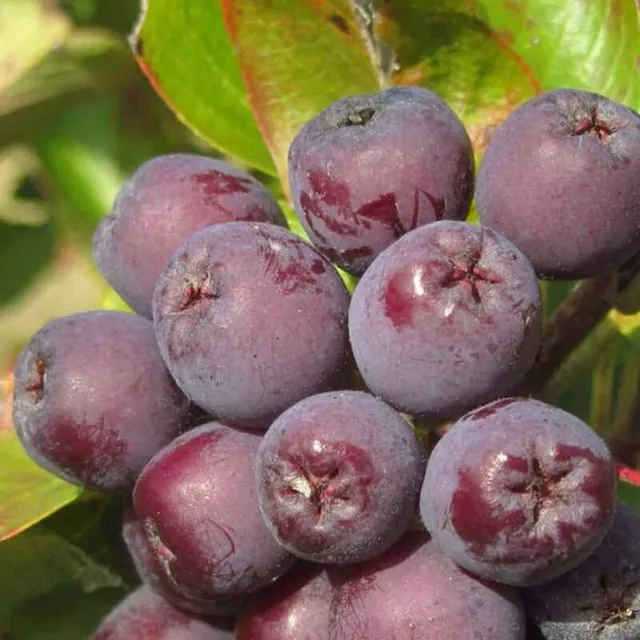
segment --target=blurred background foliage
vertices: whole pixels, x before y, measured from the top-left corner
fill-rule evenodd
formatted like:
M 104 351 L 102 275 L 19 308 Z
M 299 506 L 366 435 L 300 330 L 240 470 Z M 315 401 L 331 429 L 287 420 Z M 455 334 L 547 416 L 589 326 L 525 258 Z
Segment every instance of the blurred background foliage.
M 116 191 L 138 165 L 154 155 L 180 151 L 222 155 L 255 173 L 286 204 L 286 152 L 294 133 L 307 120 L 337 98 L 394 84 L 419 84 L 431 88 L 449 102 L 467 125 L 479 160 L 494 128 L 520 103 L 544 89 L 566 86 L 596 91 L 640 110 L 640 3 L 635 0 L 165 0 L 147 0 L 142 16 L 138 0 L 0 0 L 0 541 L 0 624 L 0 631 L 15 640 L 84 638 L 104 613 L 136 581 L 119 542 L 120 500 L 83 493 L 38 469 L 22 452 L 10 424 L 11 372 L 16 355 L 33 334 L 52 317 L 100 307 L 121 307 L 120 301 L 97 272 L 91 260 L 91 235 L 98 220 L 109 211 Z M 638 468 L 640 447 L 640 320 L 637 283 L 633 295 L 603 318 L 542 391 L 542 397 L 580 416 L 608 439 L 622 463 Z M 547 320 L 575 283 L 543 283 Z M 640 507 L 639 493 L 629 484 L 621 483 L 621 497 Z M 46 627 L 29 613 L 35 605 L 49 621 Z

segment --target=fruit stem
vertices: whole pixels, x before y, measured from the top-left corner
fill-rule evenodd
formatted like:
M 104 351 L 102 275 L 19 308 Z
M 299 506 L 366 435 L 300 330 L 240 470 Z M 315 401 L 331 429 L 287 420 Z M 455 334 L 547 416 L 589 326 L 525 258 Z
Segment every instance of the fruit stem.
M 541 391 L 541 399 L 551 404 L 556 404 L 568 389 L 576 378 L 585 371 L 593 369 L 599 358 L 619 336 L 619 331 L 617 325 L 607 316 L 594 330 L 591 334 L 588 341 L 584 341 L 573 351 L 556 371 Z
M 579 282 L 551 318 L 545 330 L 540 348 L 533 366 L 517 390 L 518 395 L 539 395 L 567 359 L 589 334 L 605 317 L 618 297 L 622 296 L 638 273 L 640 259 L 636 258 L 614 271 L 605 273 Z

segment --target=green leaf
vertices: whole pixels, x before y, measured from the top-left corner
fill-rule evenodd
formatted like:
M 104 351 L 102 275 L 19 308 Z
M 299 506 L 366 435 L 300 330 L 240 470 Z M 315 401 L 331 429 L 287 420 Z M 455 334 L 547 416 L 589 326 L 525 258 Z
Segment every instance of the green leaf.
M 374 36 L 389 45 L 395 56 L 395 69 L 391 77 L 395 84 L 422 85 L 434 91 L 454 109 L 466 126 L 476 149 L 480 151 L 485 147 L 492 129 L 503 121 L 513 108 L 540 90 L 537 80 L 525 61 L 512 49 L 510 45 L 469 12 L 465 4 L 456 0 L 408 0 L 397 3 L 376 2 Z
M 118 160 L 118 104 L 116 96 L 86 100 L 70 110 L 50 127 L 47 133 L 38 141 L 37 150 L 44 166 L 53 180 L 56 191 L 63 200 L 63 204 L 57 208 L 57 213 L 66 217 L 66 226 L 78 240 L 88 244 L 97 223 L 110 209 L 118 190 L 126 178 Z
M 640 76 L 638 65 L 640 50 L 640 25 L 638 8 L 635 0 L 500 0 L 475 0 L 468 4 L 474 7 L 476 16 L 483 21 L 524 60 L 544 88 L 571 87 L 594 91 L 631 106 L 640 109 Z
M 23 292 L 33 279 L 49 262 L 53 256 L 54 240 L 54 229 L 50 221 L 40 225 L 7 224 L 0 219 L 0 305 L 4 305 Z
M 20 640 L 64 640 L 88 637 L 100 620 L 127 592 L 121 578 L 96 562 L 82 550 L 61 536 L 41 526 L 0 545 L 0 574 L 4 579 L 0 581 L 0 636 L 6 635 Z
M 123 585 L 128 588 L 139 583 L 139 578 L 122 538 L 123 510 L 129 499 L 127 495 L 107 495 L 86 491 L 76 500 L 50 516 L 39 525 L 36 530 L 44 528 L 58 535 L 91 557 L 93 561 L 111 573 L 120 577 Z
M 127 594 L 121 589 L 106 588 L 90 593 L 83 592 L 74 585 L 69 586 L 62 584 L 41 595 L 29 598 L 22 602 L 16 603 L 4 623 L 0 618 L 0 635 L 4 630 L 8 635 L 0 637 L 19 640 L 81 640 L 90 637 L 100 623 Z
M 42 0 L 1 0 L 0 5 L 0 92 L 17 80 L 22 74 L 45 56 L 49 51 L 63 42 L 70 30 L 70 23 L 63 13 L 49 2 Z
M 247 101 L 247 97 L 233 47 L 225 30 L 219 0 L 192 0 L 188 2 L 176 2 L 172 0 L 149 0 L 144 3 L 138 26 L 131 41 L 139 65 L 156 91 L 172 109 L 180 120 L 215 148 L 266 173 L 274 174 L 274 166 L 257 128 Z
M 102 31 L 88 29 L 75 31 L 65 44 L 51 53 L 26 73 L 10 87 L 0 94 L 0 145 L 34 140 L 50 127 L 53 122 L 80 101 L 88 96 L 103 95 L 109 91 L 120 91 L 139 75 L 137 68 L 125 46 L 112 35 Z
M 636 353 L 631 352 L 632 356 L 637 357 L 640 350 L 640 312 L 633 314 L 624 314 L 614 309 L 609 313 L 608 318 L 616 327 L 620 334 L 626 338 L 634 348 Z
M 48 217 L 43 201 L 37 197 L 37 192 L 29 193 L 28 197 L 23 197 L 24 186 L 32 184 L 29 181 L 38 168 L 37 158 L 25 148 L 13 147 L 0 152 L 0 307 L 17 298 L 51 260 L 54 246 L 54 229 Z
M 617 491 L 618 499 L 637 510 L 640 511 L 640 487 L 630 483 L 619 480 L 617 486 Z
M 289 146 L 294 136 L 302 125 L 335 100 L 345 96 L 376 91 L 380 88 L 378 73 L 350 4 L 347 0 L 282 0 L 275 2 L 268 0 L 222 0 L 227 27 L 236 46 L 251 105 L 260 130 L 272 155 L 285 190 L 287 186 L 286 158 Z
M 103 298 L 100 307 L 101 309 L 134 313 L 128 305 L 120 296 L 116 291 L 111 288 L 109 289 Z
M 74 500 L 81 493 L 78 488 L 63 481 L 37 466 L 25 453 L 20 442 L 12 429 L 0 429 L 0 542 L 19 533 Z M 3 604 L 2 585 L 4 581 L 0 580 L 0 611 Z M 2 559 L 0 555 L 0 576 L 12 575 L 3 571 Z
M 139 10 L 137 2 L 106 2 L 102 0 L 62 0 L 62 6 L 72 18 L 76 24 L 99 26 L 125 36 L 131 31 L 132 26 L 135 22 Z

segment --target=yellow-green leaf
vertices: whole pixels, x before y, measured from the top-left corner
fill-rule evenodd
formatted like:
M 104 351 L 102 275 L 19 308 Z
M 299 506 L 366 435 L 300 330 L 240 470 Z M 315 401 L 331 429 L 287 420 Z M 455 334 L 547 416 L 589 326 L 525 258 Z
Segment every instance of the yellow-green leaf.
M 475 15 L 508 42 L 515 53 L 522 57 L 545 89 L 564 87 L 578 88 L 597 92 L 640 110 L 640 28 L 639 11 L 636 0 L 470 0 L 464 3 L 472 7 Z
M 215 148 L 266 173 L 274 173 L 274 167 L 251 113 L 235 52 L 225 29 L 219 0 L 190 0 L 186 2 L 171 0 L 148 0 L 142 4 L 142 13 L 131 42 L 138 63 L 156 91 L 172 109 L 180 120 Z
M 222 0 L 227 27 L 236 46 L 251 105 L 261 132 L 272 155 L 285 189 L 287 184 L 286 160 L 290 143 L 301 126 L 334 101 L 345 96 L 376 91 L 380 88 L 378 73 L 350 4 L 345 0 L 278 0 Z
M 50 51 L 63 43 L 70 31 L 70 24 L 63 12 L 52 3 L 44 0 L 1 0 L 0 5 L 0 92 L 17 80 L 23 73 L 43 58 Z
M 59 479 L 36 465 L 27 455 L 13 430 L 5 428 L 0 430 L 0 542 L 21 532 L 72 501 L 79 495 L 80 489 Z

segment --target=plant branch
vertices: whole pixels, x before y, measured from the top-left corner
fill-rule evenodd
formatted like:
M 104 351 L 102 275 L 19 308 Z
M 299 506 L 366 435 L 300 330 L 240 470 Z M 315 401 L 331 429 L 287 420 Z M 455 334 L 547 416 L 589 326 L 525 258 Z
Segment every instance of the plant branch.
M 616 299 L 622 295 L 637 276 L 640 266 L 640 254 L 616 271 L 605 273 L 578 283 L 550 320 L 544 333 L 539 351 L 533 366 L 516 391 L 520 395 L 538 395 L 572 352 L 580 345 L 587 336 L 605 317 L 614 304 Z

